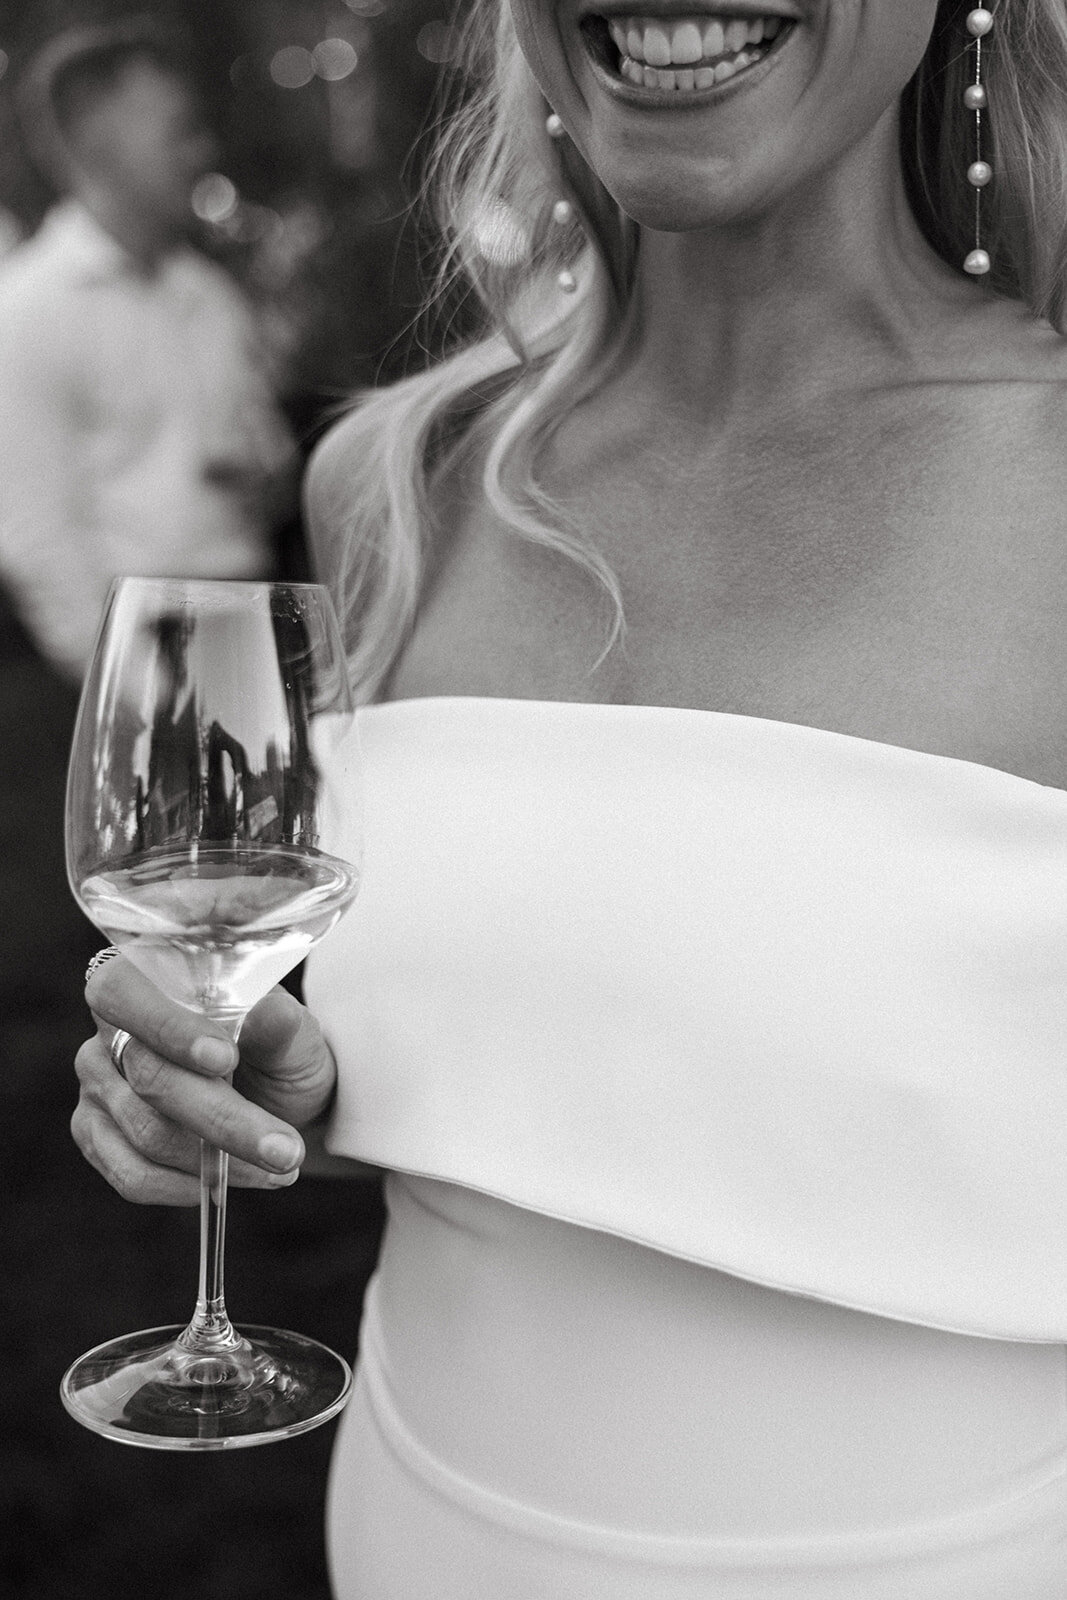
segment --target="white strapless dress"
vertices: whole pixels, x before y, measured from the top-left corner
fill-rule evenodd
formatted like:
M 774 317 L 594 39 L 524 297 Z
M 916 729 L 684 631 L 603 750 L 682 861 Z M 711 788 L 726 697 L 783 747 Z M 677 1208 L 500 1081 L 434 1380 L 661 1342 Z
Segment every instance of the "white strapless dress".
M 386 703 L 358 714 L 364 768 L 365 880 L 355 907 L 311 960 L 306 992 L 339 1058 L 339 1088 L 328 1148 L 387 1168 L 387 1233 L 364 1313 L 356 1394 L 340 1426 L 330 1482 L 328 1542 L 337 1600 L 1065 1600 L 1067 1590 L 1067 794 L 984 766 L 790 724 L 667 708 L 453 698 Z M 345 746 L 332 775 L 345 804 Z

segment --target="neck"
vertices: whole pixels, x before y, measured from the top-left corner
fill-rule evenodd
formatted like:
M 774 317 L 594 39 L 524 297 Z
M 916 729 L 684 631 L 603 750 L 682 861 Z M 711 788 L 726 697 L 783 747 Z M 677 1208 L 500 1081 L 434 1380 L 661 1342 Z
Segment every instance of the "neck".
M 957 317 L 974 303 L 975 287 L 947 267 L 922 238 L 907 201 L 897 155 L 895 113 L 836 165 L 760 215 L 710 230 L 684 233 L 642 232 L 638 267 L 632 357 L 650 394 L 705 421 L 748 404 L 754 409 L 801 400 L 826 387 L 846 388 L 912 372 L 929 353 L 951 310 Z
M 147 274 L 155 271 L 163 259 L 178 246 L 180 239 L 176 229 L 145 213 L 144 209 L 121 195 L 101 185 L 86 182 L 76 190 L 75 196 L 102 229 L 126 252 L 140 269 Z

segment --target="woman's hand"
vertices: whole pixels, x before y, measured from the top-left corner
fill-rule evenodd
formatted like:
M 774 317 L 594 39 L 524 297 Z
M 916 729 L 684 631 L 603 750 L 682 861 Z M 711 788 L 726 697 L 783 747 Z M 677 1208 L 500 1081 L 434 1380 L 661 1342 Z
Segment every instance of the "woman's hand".
M 306 1148 L 297 1130 L 322 1113 L 332 1096 L 336 1075 L 334 1060 L 312 1015 L 294 998 L 278 987 L 250 1012 L 241 1033 L 240 1056 L 219 1025 L 170 1001 L 124 957 L 102 963 L 88 982 L 85 994 L 97 1024 L 97 1035 L 81 1046 L 75 1063 L 82 1090 L 71 1124 L 74 1139 L 87 1159 L 124 1198 L 141 1203 L 196 1204 L 199 1198 L 200 1139 L 206 1139 L 231 1155 L 230 1182 L 236 1186 L 276 1188 L 295 1182 Z M 133 1035 L 122 1056 L 123 1078 L 110 1058 L 110 1041 L 119 1027 Z M 235 1087 L 228 1080 L 236 1067 Z

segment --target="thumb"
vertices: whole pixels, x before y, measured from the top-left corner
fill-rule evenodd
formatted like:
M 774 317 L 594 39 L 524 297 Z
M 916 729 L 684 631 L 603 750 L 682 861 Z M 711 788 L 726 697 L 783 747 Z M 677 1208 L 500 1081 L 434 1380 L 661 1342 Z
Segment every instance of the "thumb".
M 301 1031 L 306 1008 L 286 990 L 279 986 L 271 990 L 246 1016 L 239 1037 L 239 1049 L 242 1065 L 249 1069 L 271 1075 L 280 1068 L 284 1072 L 285 1059 Z
M 281 987 L 277 987 L 249 1012 L 239 1038 L 240 1063 L 237 1080 L 240 1091 L 298 1127 L 317 1116 L 332 1095 L 336 1076 L 335 1064 L 319 1025 L 307 1008 Z

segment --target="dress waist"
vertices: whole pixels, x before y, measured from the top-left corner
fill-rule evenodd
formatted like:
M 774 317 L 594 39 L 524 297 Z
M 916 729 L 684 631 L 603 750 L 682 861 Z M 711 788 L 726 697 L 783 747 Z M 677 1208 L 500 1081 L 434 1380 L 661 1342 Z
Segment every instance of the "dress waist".
M 363 1342 L 366 1381 L 384 1430 L 411 1467 L 457 1498 L 483 1499 L 507 1521 L 521 1515 L 565 1538 L 645 1541 L 658 1558 L 692 1560 L 714 1547 L 723 1558 L 765 1560 L 768 1548 L 791 1560 L 882 1559 L 894 1550 L 951 1543 L 1044 1515 L 1066 1520 L 1067 1368 L 1063 1346 L 980 1339 L 894 1321 L 766 1288 L 620 1239 L 552 1219 L 453 1185 L 393 1174 L 387 1184 L 390 1217 L 379 1271 L 368 1300 Z

